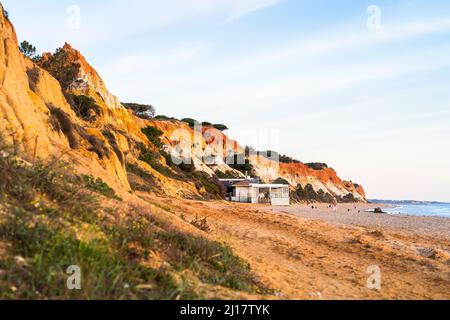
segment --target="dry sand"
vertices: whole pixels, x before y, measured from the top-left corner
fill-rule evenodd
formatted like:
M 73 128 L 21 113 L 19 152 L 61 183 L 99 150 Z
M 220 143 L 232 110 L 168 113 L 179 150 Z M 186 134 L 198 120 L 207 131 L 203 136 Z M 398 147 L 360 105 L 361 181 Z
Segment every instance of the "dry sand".
M 203 202 L 154 198 L 155 202 L 172 207 L 174 215 L 183 215 L 188 219 L 193 219 L 196 215 L 207 218 L 213 230 L 209 236 L 231 245 L 238 254 L 250 262 L 253 270 L 263 283 L 275 290 L 275 294 L 268 298 L 291 299 L 450 299 L 450 219 L 440 218 L 405 217 L 368 213 L 364 213 L 371 205 L 340 205 L 337 214 L 322 204 L 317 210 L 306 206 L 278 207 L 280 208 L 222 202 Z M 378 266 L 381 271 L 381 290 L 372 290 L 367 287 L 367 282 L 370 276 L 367 272 L 370 266 Z

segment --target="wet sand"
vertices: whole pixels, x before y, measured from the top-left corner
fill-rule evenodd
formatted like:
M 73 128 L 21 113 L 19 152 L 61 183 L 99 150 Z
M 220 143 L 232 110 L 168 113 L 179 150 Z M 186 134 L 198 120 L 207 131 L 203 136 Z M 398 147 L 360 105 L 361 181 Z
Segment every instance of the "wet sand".
M 383 208 L 384 204 L 344 204 L 338 205 L 336 213 L 327 205 L 318 205 L 296 205 L 288 207 L 278 207 L 268 208 L 268 210 L 278 213 L 283 213 L 313 220 L 317 220 L 338 225 L 349 225 L 369 227 L 402 232 L 419 235 L 427 235 L 450 240 L 450 218 L 440 217 L 432 217 L 388 214 L 378 214 L 371 212 L 366 212 L 367 210 L 377 208 Z M 311 206 L 316 207 L 313 210 Z

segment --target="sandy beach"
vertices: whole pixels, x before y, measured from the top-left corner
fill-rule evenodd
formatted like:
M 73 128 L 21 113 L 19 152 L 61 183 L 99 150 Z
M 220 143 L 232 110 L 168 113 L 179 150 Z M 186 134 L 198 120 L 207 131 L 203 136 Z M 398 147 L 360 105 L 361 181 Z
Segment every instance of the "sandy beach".
M 253 271 L 263 283 L 274 290 L 271 299 L 450 299 L 450 219 L 445 218 L 398 216 L 383 214 L 366 213 L 365 210 L 378 206 L 365 204 L 351 205 L 339 205 L 336 213 L 325 205 L 317 205 L 317 210 L 305 205 L 286 207 L 273 207 L 222 202 L 203 202 L 155 198 L 151 200 L 161 205 L 169 205 L 173 209 L 172 214 L 181 215 L 188 220 L 196 217 L 206 217 L 212 228 L 209 237 L 228 244 L 242 257 L 249 261 Z M 380 269 L 382 282 L 380 290 L 368 289 L 369 270 L 374 266 Z

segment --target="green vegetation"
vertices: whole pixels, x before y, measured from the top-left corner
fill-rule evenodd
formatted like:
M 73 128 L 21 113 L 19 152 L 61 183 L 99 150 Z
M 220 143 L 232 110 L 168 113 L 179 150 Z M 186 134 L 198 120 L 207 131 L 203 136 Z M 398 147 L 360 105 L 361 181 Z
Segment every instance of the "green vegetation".
M 72 122 L 69 116 L 61 109 L 52 105 L 48 105 L 49 110 L 51 115 L 50 120 L 50 124 L 55 131 L 61 131 L 65 135 L 68 140 L 69 144 L 72 149 L 75 149 L 79 147 L 80 143 L 76 125 Z
M 72 108 L 78 116 L 85 120 L 92 121 L 96 119 L 97 117 L 101 115 L 101 109 L 93 98 L 83 95 L 66 95 L 67 100 Z
M 225 172 L 226 173 L 220 171 L 216 171 L 215 173 L 218 178 L 221 179 L 238 179 L 243 177 L 237 173 L 233 171 L 229 171 Z
M 254 151 L 257 155 L 262 156 L 263 156 L 269 159 L 273 159 L 277 160 L 281 163 L 301 163 L 300 161 L 285 155 L 281 155 L 279 154 L 275 151 L 267 150 L 269 151 L 257 151 L 259 152 Z
M 102 131 L 103 136 L 107 139 L 110 145 L 114 152 L 117 156 L 120 162 L 124 167 L 125 164 L 125 156 L 122 151 L 117 141 L 116 137 L 112 131 L 110 130 L 106 130 L 106 129 Z
M 111 154 L 110 150 L 102 139 L 98 138 L 97 136 L 89 135 L 84 128 L 72 122 L 68 114 L 61 109 L 50 104 L 48 106 L 51 116 L 49 120 L 51 127 L 56 131 L 61 131 L 65 135 L 68 140 L 69 144 L 72 149 L 76 149 L 80 147 L 81 143 L 81 140 L 85 140 L 91 146 L 87 149 L 94 153 L 96 153 L 99 159 L 109 158 Z
M 202 298 L 195 291 L 194 283 L 187 279 L 184 271 L 189 269 L 191 274 L 202 282 L 250 292 L 269 292 L 254 277 L 248 264 L 234 254 L 228 246 L 203 238 L 177 232 L 168 224 L 155 218 L 146 208 L 130 207 L 122 214 L 117 214 L 121 207 L 113 209 L 99 206 L 99 198 L 113 195 L 109 187 L 100 181 L 90 177 L 73 175 L 67 165 L 56 160 L 46 164 L 39 162 L 25 163 L 18 159 L 12 148 L 0 144 L 0 170 L 2 177 L 0 182 L 0 267 L 0 299 L 155 299 L 197 299 Z M 81 290 L 67 290 L 68 266 L 79 266 L 81 273 Z M 146 262 L 152 251 L 158 251 L 167 263 L 164 268 L 152 269 Z
M 126 167 L 128 175 L 128 179 L 130 183 L 132 190 L 136 191 L 149 192 L 153 192 L 155 184 L 154 177 L 136 165 L 134 164 L 127 163 Z
M 233 157 L 233 162 L 232 164 L 228 164 L 231 168 L 239 171 L 244 174 L 247 174 L 251 176 L 255 176 L 256 174 L 253 166 L 250 162 L 250 161 L 245 154 L 235 154 Z
M 271 183 L 276 184 L 290 185 L 290 183 L 286 180 L 282 178 L 278 178 Z
M 39 78 L 40 72 L 38 67 L 34 67 L 29 69 L 28 68 L 27 72 L 30 88 L 34 91 L 36 90 L 36 86 L 39 80 Z
M 204 238 L 189 236 L 176 232 L 157 235 L 161 241 L 163 246 L 168 252 L 172 260 L 178 261 L 174 267 L 180 271 L 187 269 L 194 270 L 204 282 L 217 285 L 222 285 L 236 290 L 247 291 L 254 291 L 267 290 L 259 285 L 255 280 L 250 268 L 249 264 L 233 254 L 231 248 L 220 243 L 207 240 Z
M 220 124 L 214 124 L 213 127 L 218 130 L 220 131 L 224 131 L 229 129 L 228 128 L 226 125 Z
M 59 81 L 63 89 L 67 89 L 68 86 L 77 78 L 77 74 L 79 66 L 77 63 L 68 63 L 68 54 L 64 48 L 58 48 L 55 53 L 45 60 L 40 59 L 38 62 L 39 66 L 46 70 L 55 78 Z
M 328 193 L 324 192 L 321 188 L 318 192 L 316 192 L 311 184 L 307 184 L 304 188 L 299 184 L 293 195 L 294 200 L 301 201 L 309 201 L 327 203 L 331 203 L 334 201 L 334 197 Z
M 122 199 L 116 195 L 115 191 L 101 179 L 99 178 L 94 178 L 93 176 L 85 175 L 79 175 L 81 176 L 76 176 L 76 182 L 90 190 L 91 190 L 106 197 L 116 200 L 122 201 Z
M 194 128 L 196 126 L 200 126 L 201 124 L 200 122 L 194 119 L 190 118 L 185 118 L 180 121 L 187 123 L 191 128 Z
M 161 161 L 161 153 L 147 149 L 146 150 L 142 152 L 139 158 L 139 160 L 144 162 L 151 166 L 152 168 L 161 174 L 167 177 L 174 178 L 178 178 L 179 176 L 175 173 L 168 167 L 164 165 Z
M 110 149 L 107 146 L 104 141 L 97 137 L 98 136 L 90 135 L 86 134 L 84 130 L 82 129 L 81 133 L 84 139 L 88 141 L 91 146 L 91 147 L 87 149 L 92 152 L 97 154 L 100 160 L 101 159 L 109 158 L 111 155 Z
M 328 165 L 325 163 L 306 163 L 305 165 L 314 170 L 321 171 L 319 170 L 323 170 L 328 168 Z
M 225 191 L 223 185 L 220 183 L 216 177 L 211 177 L 207 174 L 203 172 L 193 172 L 189 174 L 187 174 L 188 178 L 190 178 L 196 182 L 198 190 L 199 189 L 204 188 L 208 194 L 212 195 L 214 199 L 223 199 L 225 196 Z
M 155 127 L 149 126 L 143 129 L 142 128 L 142 132 L 154 146 L 160 149 L 162 146 L 161 138 L 163 134 L 163 132 Z
M 169 117 L 164 115 L 158 115 L 156 116 L 155 116 L 153 120 L 168 121 L 177 121 L 179 120 L 173 117 Z
M 33 60 L 33 61 L 37 61 L 40 60 L 41 57 L 38 55 L 36 55 L 36 47 L 31 44 L 27 41 L 22 41 L 19 46 L 19 50 L 27 57 Z
M 156 110 L 152 105 L 148 105 L 133 103 L 122 103 L 123 106 L 128 109 L 132 110 L 134 114 L 138 117 L 143 119 L 150 120 L 154 118 L 155 116 Z
M 338 202 L 343 203 L 353 203 L 358 202 L 358 198 L 357 200 L 354 195 L 350 193 L 345 196 L 343 197 L 338 197 Z
M 228 127 L 222 124 L 213 124 L 210 122 L 206 121 L 200 122 L 194 119 L 190 118 L 185 118 L 180 121 L 190 124 L 188 125 L 192 128 L 194 128 L 196 126 L 200 126 L 200 125 L 204 127 L 212 127 L 218 130 L 223 131 L 228 130 Z
M 279 161 L 282 163 L 301 163 L 301 161 L 295 159 L 285 155 L 282 155 L 279 157 Z
M 216 177 L 211 177 L 205 173 L 201 172 L 196 172 L 194 166 L 191 164 L 185 164 L 175 165 L 172 160 L 172 157 L 163 150 L 162 149 L 163 145 L 161 139 L 163 132 L 156 128 L 150 126 L 141 130 L 147 137 L 159 150 L 157 151 L 151 150 L 141 145 L 141 155 L 138 159 L 150 165 L 154 170 L 167 177 L 178 180 L 188 182 L 194 182 L 198 191 L 205 190 L 212 198 L 217 199 L 223 198 L 226 195 L 221 184 Z M 135 187 L 139 188 L 133 190 L 141 190 L 147 188 L 141 183 L 137 183 Z M 146 180 L 146 179 L 141 171 L 138 175 L 143 179 Z M 165 158 L 166 164 L 162 163 L 162 158 Z M 136 170 L 138 168 L 132 168 Z

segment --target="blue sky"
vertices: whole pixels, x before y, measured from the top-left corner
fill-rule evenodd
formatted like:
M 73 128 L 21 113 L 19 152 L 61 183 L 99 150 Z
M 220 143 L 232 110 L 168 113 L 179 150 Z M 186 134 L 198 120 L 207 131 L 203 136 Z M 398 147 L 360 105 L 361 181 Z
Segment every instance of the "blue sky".
M 450 0 L 353 1 L 293 0 L 183 0 L 149 1 L 140 0 L 86 1 L 15 0 L 3 2 L 15 25 L 20 39 L 26 39 L 36 45 L 40 51 L 52 51 L 67 41 L 80 50 L 103 77 L 111 91 L 125 101 L 155 104 L 159 113 L 177 117 L 189 117 L 227 124 L 233 137 L 262 149 L 267 148 L 276 149 L 306 162 L 317 161 L 327 162 L 344 178 L 363 184 L 371 198 L 435 200 L 450 201 Z M 280 139 L 252 139 L 256 134 L 263 138 L 273 133 Z M 366 12 L 370 5 L 376 5 L 377 11 Z

